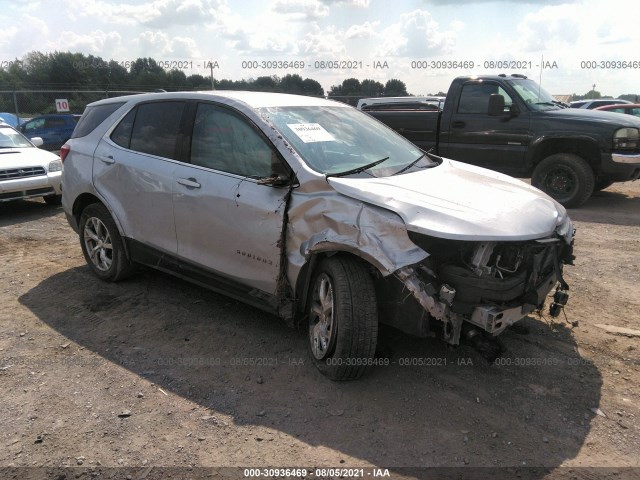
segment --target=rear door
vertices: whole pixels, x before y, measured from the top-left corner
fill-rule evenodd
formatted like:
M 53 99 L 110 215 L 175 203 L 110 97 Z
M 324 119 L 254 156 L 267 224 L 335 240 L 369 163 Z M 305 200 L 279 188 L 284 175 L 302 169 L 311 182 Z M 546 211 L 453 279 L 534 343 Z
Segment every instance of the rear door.
M 252 122 L 237 111 L 215 104 L 202 102 L 196 105 L 191 140 L 186 159 L 191 163 L 178 165 L 174 171 L 174 207 L 179 256 L 189 266 L 203 268 L 211 273 L 270 294 L 276 293 L 280 267 L 281 236 L 286 208 L 287 189 L 259 184 L 258 180 L 269 176 L 272 170 L 272 163 L 282 161 L 274 147 Z
M 507 92 L 495 81 L 469 81 L 463 85 L 459 99 L 450 118 L 448 137 L 448 141 L 440 144 L 440 152 L 443 156 L 468 163 L 508 173 L 517 173 L 524 170 L 524 157 L 531 139 L 530 128 L 530 114 L 523 106 L 515 104 L 520 112 L 512 116 L 509 108 L 518 100 Z M 505 113 L 499 116 L 488 116 L 489 98 L 491 94 L 501 94 L 505 99 Z
M 95 151 L 93 175 L 95 187 L 120 222 L 124 235 L 139 247 L 149 247 L 175 256 L 177 249 L 177 244 L 173 214 L 174 173 L 177 163 L 181 123 L 186 104 L 182 101 L 157 101 L 138 105 L 123 118 L 110 134 L 104 137 Z

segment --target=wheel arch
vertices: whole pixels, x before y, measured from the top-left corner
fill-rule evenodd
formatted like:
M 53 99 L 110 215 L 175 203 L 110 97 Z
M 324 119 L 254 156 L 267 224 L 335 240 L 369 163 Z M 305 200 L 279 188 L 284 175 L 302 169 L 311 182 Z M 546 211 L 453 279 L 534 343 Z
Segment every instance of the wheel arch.
M 79 195 L 74 201 L 72 209 L 72 214 L 79 229 L 80 227 L 80 220 L 82 213 L 87 206 L 98 203 L 104 206 L 108 211 L 117 227 L 119 235 L 124 238 L 122 226 L 118 218 L 105 202 L 93 193 L 86 192 Z M 131 260 L 131 258 L 127 242 L 123 240 L 123 245 L 127 259 Z
M 296 322 L 300 322 L 303 318 L 308 299 L 311 282 L 314 272 L 317 266 L 323 259 L 338 255 L 351 257 L 357 259 L 369 267 L 372 273 L 372 277 L 375 283 L 376 278 L 376 274 L 382 276 L 386 274 L 385 270 L 371 261 L 368 255 L 360 255 L 352 250 L 345 248 L 334 248 L 332 249 L 320 250 L 312 252 L 307 256 L 307 260 L 301 268 L 296 280 L 294 293 L 296 301 L 295 316 Z
M 562 153 L 574 154 L 580 157 L 586 161 L 597 176 L 600 166 L 600 149 L 596 141 L 590 137 L 568 138 L 543 137 L 534 142 L 532 148 L 530 166 L 531 172 L 544 159 L 552 155 Z

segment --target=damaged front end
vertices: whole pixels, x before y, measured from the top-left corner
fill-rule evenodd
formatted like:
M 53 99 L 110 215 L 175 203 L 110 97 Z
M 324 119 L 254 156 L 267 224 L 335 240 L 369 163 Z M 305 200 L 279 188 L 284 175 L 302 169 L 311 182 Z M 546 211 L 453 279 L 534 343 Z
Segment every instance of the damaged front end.
M 563 265 L 573 263 L 572 242 L 573 231 L 571 226 L 569 242 L 559 234 L 547 238 L 522 241 L 471 241 L 447 240 L 409 232 L 410 239 L 430 255 L 418 264 L 399 268 L 393 276 L 383 278 L 378 290 L 382 312 L 381 321 L 413 335 L 439 337 L 452 345 L 457 345 L 465 331 L 474 332 L 480 329 L 490 336 L 496 336 L 531 312 L 542 309 L 549 292 L 556 288 L 551 315 L 559 314 L 568 297 L 568 286 L 562 276 Z

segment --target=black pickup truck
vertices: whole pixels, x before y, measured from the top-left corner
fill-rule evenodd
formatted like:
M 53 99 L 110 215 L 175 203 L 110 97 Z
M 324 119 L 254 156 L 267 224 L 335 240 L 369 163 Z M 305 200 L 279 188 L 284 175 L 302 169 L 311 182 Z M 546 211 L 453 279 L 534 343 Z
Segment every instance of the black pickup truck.
M 430 110 L 423 105 L 380 103 L 363 106 L 362 110 L 383 122 L 424 150 L 431 150 L 442 156 L 491 169 L 514 176 L 531 178 L 533 184 L 567 207 L 576 207 L 584 203 L 593 192 L 605 188 L 615 182 L 640 178 L 640 119 L 627 115 L 570 108 L 555 99 L 535 82 L 522 75 L 459 76 L 452 82 L 442 109 L 434 107 Z

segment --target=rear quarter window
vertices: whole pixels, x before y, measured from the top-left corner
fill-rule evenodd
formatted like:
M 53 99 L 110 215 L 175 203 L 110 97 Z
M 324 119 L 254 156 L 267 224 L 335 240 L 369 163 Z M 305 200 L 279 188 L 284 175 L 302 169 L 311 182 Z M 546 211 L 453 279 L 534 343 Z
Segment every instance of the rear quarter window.
M 138 105 L 126 115 L 116 127 L 110 137 L 113 142 L 122 147 L 139 152 L 172 159 L 177 159 L 177 144 L 181 120 L 186 104 L 182 101 L 167 101 L 165 102 L 155 102 Z
M 90 106 L 86 108 L 82 116 L 76 125 L 71 138 L 78 138 L 83 137 L 89 134 L 98 126 L 110 115 L 123 105 L 126 102 L 118 102 L 116 103 L 112 103 L 101 105 Z

